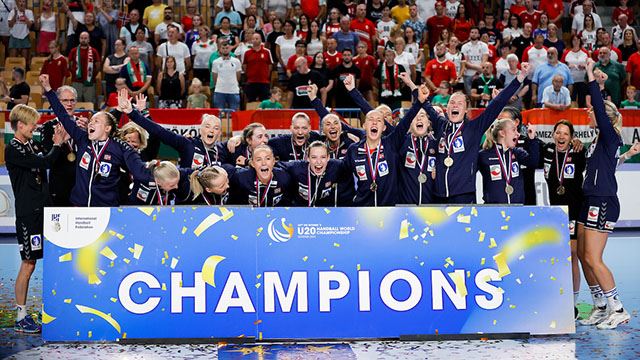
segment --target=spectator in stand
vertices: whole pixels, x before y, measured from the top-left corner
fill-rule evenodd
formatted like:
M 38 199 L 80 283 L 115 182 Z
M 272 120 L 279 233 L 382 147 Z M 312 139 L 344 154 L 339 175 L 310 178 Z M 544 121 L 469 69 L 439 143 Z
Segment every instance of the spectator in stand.
M 135 41 L 131 42 L 127 45 L 126 51 L 128 52 L 132 47 L 136 47 L 138 50 L 140 58 L 150 71 L 149 74 L 153 73 L 154 67 L 153 54 L 154 56 L 153 48 L 151 44 L 146 40 L 148 32 L 147 28 L 138 27 L 135 32 L 134 37 Z
M 291 9 L 291 2 L 288 0 L 263 0 L 264 13 L 269 14 L 273 13 L 276 17 L 281 19 L 286 18 Z
M 306 50 L 306 44 L 304 40 L 297 40 L 295 46 L 296 44 L 296 49 L 294 55 L 290 56 L 287 62 L 286 70 L 288 79 L 296 71 L 296 67 L 295 63 L 297 59 L 301 57 L 306 59 L 309 66 L 313 61 L 312 57 L 307 55 Z
M 97 50 L 90 45 L 90 37 L 88 32 L 84 31 L 79 36 L 80 41 L 79 46 L 72 49 L 69 55 L 69 64 L 72 75 L 72 85 L 77 93 L 77 100 L 81 102 L 90 102 L 96 104 L 97 102 L 95 80 L 101 68 L 101 58 Z
M 214 29 L 216 30 L 220 28 L 221 24 L 223 18 L 227 18 L 230 22 L 231 28 L 240 30 L 242 27 L 242 21 L 239 12 L 234 10 L 232 0 L 223 0 L 222 6 L 222 10 L 218 12 L 215 17 L 214 24 Z
M 407 6 L 406 0 L 397 0 L 397 4 L 391 8 L 391 15 L 394 20 L 397 24 L 404 24 L 405 21 L 410 18 L 409 6 Z
M 450 93 L 450 89 L 451 89 L 449 81 L 442 81 L 440 85 L 435 92 L 435 95 L 431 101 L 434 106 L 440 106 L 446 108 L 447 105 L 451 96 Z
M 283 24 L 281 18 L 277 18 L 272 21 L 272 25 L 273 29 L 267 36 L 266 41 L 266 47 L 270 50 L 272 59 L 275 61 L 278 61 L 278 56 L 276 52 L 276 40 L 282 35 L 284 35 L 283 28 Z
M 358 106 L 352 99 L 343 82 L 349 75 L 353 75 L 356 87 L 359 87 L 360 72 L 359 68 L 353 64 L 353 54 L 349 48 L 342 50 L 342 63 L 333 71 L 332 78 L 334 83 L 333 92 L 333 97 L 335 100 L 335 108 L 357 108 Z
M 484 17 L 485 27 L 480 29 L 481 36 L 486 33 L 489 37 L 489 44 L 494 46 L 499 49 L 502 42 L 502 35 L 500 30 L 496 28 L 495 23 L 495 17 L 493 13 L 486 13 Z
M 251 41 L 252 47 L 245 53 L 243 61 L 243 69 L 246 76 L 246 84 L 244 87 L 244 93 L 247 102 L 264 100 L 269 97 L 270 87 L 270 78 L 273 62 L 271 58 L 270 53 L 263 45 L 262 40 L 259 34 L 253 34 Z
M 461 51 L 460 46 L 460 42 L 454 35 L 449 41 L 447 51 L 445 56 L 447 60 L 448 60 L 455 64 L 456 70 L 457 78 L 456 82 L 452 83 L 452 91 L 464 91 L 464 85 L 463 76 L 466 70 L 466 63 L 464 60 L 464 56 Z
M 593 73 L 600 92 L 600 95 L 604 101 L 613 101 L 609 92 L 606 88 L 605 84 L 608 78 L 608 76 L 603 71 L 599 69 L 594 69 Z M 591 103 L 592 98 L 589 93 L 586 97 L 587 108 L 592 108 L 592 101 Z
M 586 15 L 591 14 L 594 20 L 595 28 L 601 28 L 602 24 L 601 20 L 598 14 L 592 12 L 593 8 L 593 4 L 591 0 L 584 0 L 583 5 L 583 9 L 582 13 L 576 14 L 574 15 L 572 23 L 571 32 L 572 34 L 576 34 L 582 31 L 584 27 L 584 20 Z
M 120 69 L 119 77 L 125 79 L 126 85 L 130 96 L 134 97 L 141 93 L 146 96 L 148 88 L 152 85 L 152 73 L 150 69 L 147 65 L 141 58 L 140 50 L 135 46 L 129 46 L 128 53 L 129 61 Z
M 10 33 L 10 29 L 8 25 L 8 19 L 9 15 L 15 7 L 15 0 L 3 0 L 6 6 L 0 6 L 0 41 L 6 50 L 8 47 Z
M 140 18 L 139 10 L 134 9 L 129 12 L 129 20 L 126 24 L 121 27 L 119 37 L 125 40 L 125 43 L 128 45 L 137 40 L 136 32 L 139 28 L 143 29 L 144 37 L 141 41 L 145 41 L 146 42 L 149 37 L 149 31 L 147 27 L 143 24 L 139 22 Z M 140 47 L 139 44 L 135 46 Z
M 614 9 L 613 13 L 612 14 L 612 23 L 617 24 L 619 17 L 619 15 L 624 14 L 627 16 L 630 25 L 634 25 L 635 23 L 635 17 L 633 8 L 630 8 L 627 6 L 628 0 L 620 0 L 620 5 Z
M 493 65 L 489 62 L 482 63 L 482 71 L 481 75 L 474 79 L 472 83 L 472 88 L 470 97 L 477 108 L 486 108 L 489 103 L 493 98 L 493 91 L 497 89 L 503 89 L 503 84 L 493 74 Z
M 637 90 L 634 86 L 630 85 L 628 86 L 627 86 L 625 94 L 626 94 L 626 98 L 625 100 L 621 102 L 621 107 L 624 109 L 640 109 L 640 102 L 636 101 Z
M 326 18 L 327 10 L 326 0 L 318 0 L 316 1 L 302 1 L 300 2 L 302 13 L 310 18 L 308 19 L 320 21 Z
M 192 49 L 193 44 L 200 39 L 201 35 L 200 31 L 202 24 L 202 16 L 198 14 L 194 14 L 190 19 L 192 26 L 185 34 L 185 43 L 189 49 Z M 205 38 L 206 39 L 210 33 L 210 31 Z
M 50 0 L 45 0 L 42 4 L 42 11 L 39 17 L 35 21 L 35 27 L 38 31 L 38 40 L 36 50 L 39 56 L 45 56 L 49 54 L 49 50 L 48 46 L 51 41 L 58 41 L 57 17 L 54 15 Z
M 321 86 L 320 90 L 321 100 L 323 104 L 326 104 L 327 102 L 328 93 L 333 89 L 333 80 L 331 77 L 333 71 L 327 68 L 323 54 L 319 53 L 312 57 L 314 61 L 310 67 L 311 69 L 319 74 L 322 80 L 320 86 Z
M 69 2 L 63 1 L 60 7 L 60 14 L 68 14 L 69 10 L 74 18 L 77 21 L 83 24 L 85 16 L 85 12 L 87 5 L 82 1 L 73 1 Z M 72 21 L 68 21 L 67 34 L 67 39 L 65 51 L 68 54 L 72 48 L 77 46 L 78 42 L 78 36 L 79 32 L 74 31 L 74 26 Z
M 473 20 L 470 19 L 467 13 L 465 4 L 460 4 L 457 10 L 457 14 L 453 22 L 453 33 L 462 43 L 466 42 L 469 38 L 471 28 L 475 25 Z
M 9 89 L 3 78 L 0 78 L 0 101 L 5 102 L 7 111 L 12 109 L 19 104 L 27 105 L 29 101 L 30 89 L 29 85 L 24 81 L 25 77 L 25 70 L 16 66 L 12 71 L 12 78 L 13 84 Z
M 373 55 L 374 44 L 377 44 L 378 41 L 377 36 L 376 25 L 370 20 L 366 18 L 366 4 L 358 4 L 356 11 L 356 16 L 350 23 L 350 30 L 354 32 L 358 35 L 359 39 L 359 43 L 362 42 L 366 43 L 369 53 Z M 417 9 L 415 5 L 411 7 Z M 351 50 L 355 53 L 355 48 Z
M 167 56 L 161 71 L 158 74 L 156 86 L 159 98 L 158 107 L 162 109 L 179 109 L 183 107 L 185 86 L 185 78 L 181 72 L 177 68 L 177 60 L 172 56 Z
M 213 94 L 215 89 L 215 83 L 212 70 L 212 63 L 220 57 L 221 55 L 220 49 L 224 46 L 228 46 L 225 39 L 219 39 L 216 41 L 217 45 L 217 50 L 211 54 L 211 55 L 209 59 L 209 67 L 210 79 L 209 86 L 211 90 L 211 94 Z M 231 57 L 235 57 L 235 54 L 233 52 L 229 52 Z
M 202 93 L 202 89 L 203 85 L 200 79 L 194 78 L 189 88 L 189 95 L 187 99 L 187 108 L 192 109 L 199 109 L 208 107 L 208 100 L 206 95 Z
M 532 0 L 525 0 L 526 11 L 519 14 L 523 24 L 524 23 L 531 23 L 534 29 L 538 28 L 539 22 L 540 22 L 541 12 L 534 9 L 533 2 Z
M 304 14 L 302 14 L 299 19 L 296 29 L 296 36 L 297 36 L 302 39 L 306 39 L 307 35 L 309 31 L 309 18 Z
M 612 51 L 607 47 L 601 47 L 599 50 L 598 57 L 599 61 L 595 64 L 595 68 L 604 72 L 608 78 L 605 84 L 605 88 L 609 93 L 613 102 L 618 106 L 622 100 L 622 91 L 626 85 L 627 75 L 624 66 L 612 58 Z
M 340 21 L 340 31 L 333 34 L 333 38 L 337 40 L 338 44 L 336 49 L 340 52 L 347 48 L 351 49 L 353 53 L 359 41 L 358 35 L 354 32 L 350 30 L 350 18 L 347 16 L 343 16 Z
M 412 27 L 406 27 L 404 39 L 406 44 L 405 51 L 406 52 L 412 55 L 416 64 L 416 69 L 415 84 L 418 85 L 422 84 L 422 75 L 424 60 L 424 50 L 419 39 L 416 39 L 416 33 Z
M 325 36 L 321 32 L 320 24 L 317 20 L 312 20 L 310 26 L 310 30 L 305 40 L 307 47 L 307 52 L 310 56 L 314 56 L 318 53 L 322 53 L 326 46 L 326 40 Z
M 180 38 L 184 35 L 184 31 L 181 25 L 173 20 L 173 9 L 170 7 L 166 7 L 164 10 L 164 17 L 163 22 L 157 25 L 154 34 L 154 40 L 157 47 L 164 43 L 168 40 L 168 32 L 169 26 L 174 26 L 179 30 Z
M 499 22 L 496 24 L 496 28 L 501 32 L 508 27 L 509 27 L 510 23 L 511 11 L 507 8 L 505 8 L 502 13 L 502 15 Z M 503 41 L 505 41 L 506 42 L 507 41 L 503 39 Z
M 210 34 L 210 29 L 206 26 L 200 26 L 198 32 L 200 36 L 193 44 L 191 48 L 191 53 L 193 57 L 193 73 L 194 77 L 199 79 L 204 85 L 209 85 L 210 72 L 209 69 L 209 60 L 212 54 L 217 51 L 217 44 L 215 40 L 209 36 Z
M 441 41 L 436 44 L 435 57 L 427 63 L 424 75 L 425 83 L 430 90 L 430 91 L 435 92 L 437 88 L 436 84 L 441 84 L 446 81 L 451 84 L 455 84 L 458 78 L 455 64 L 446 58 L 447 49 L 445 43 Z
M 494 11 L 488 7 L 491 6 L 483 1 L 475 0 L 465 0 L 465 6 L 470 20 L 475 24 L 479 24 L 484 20 L 485 10 Z M 487 9 L 484 7 L 487 6 Z
M 90 43 L 91 47 L 95 48 L 101 56 L 101 58 L 105 58 L 107 48 L 105 35 L 101 28 L 97 26 L 95 16 L 92 12 L 86 12 L 84 16 L 84 24 L 77 21 L 70 10 L 67 10 L 67 16 L 70 21 L 77 36 L 73 40 L 74 48 L 79 42 L 79 34 L 86 31 L 90 37 Z
M 432 17 L 427 20 L 427 36 L 429 48 L 432 49 L 439 40 L 441 34 L 444 29 L 452 30 L 453 26 L 453 20 L 445 15 L 445 10 L 444 6 L 442 2 L 438 1 L 435 6 L 436 15 Z M 429 53 L 433 54 L 431 51 L 431 49 Z
M 473 79 L 482 72 L 482 64 L 488 62 L 489 53 L 488 46 L 479 40 L 479 29 L 476 27 L 472 27 L 470 33 L 470 41 L 463 45 L 461 51 L 464 56 L 465 64 L 465 71 L 463 77 L 465 92 L 466 94 L 470 94 Z
M 553 47 L 557 50 L 559 54 L 563 53 L 565 48 L 565 44 L 562 40 L 558 38 L 558 28 L 554 23 L 548 25 L 548 33 L 547 37 L 544 42 L 544 46 L 548 48 Z
M 626 66 L 628 60 L 631 55 L 638 51 L 637 43 L 637 39 L 634 29 L 626 29 L 623 34 L 623 40 L 622 44 L 618 47 L 622 55 L 622 64 Z
M 554 24 L 557 26 L 562 26 L 562 20 L 564 13 L 564 5 L 562 0 L 541 0 L 538 5 L 538 9 L 544 13 L 546 13 L 549 19 L 549 22 Z
M 96 22 L 101 29 L 105 36 L 106 50 L 105 54 L 112 54 L 114 51 L 115 40 L 118 39 L 119 29 L 117 24 L 118 16 L 118 11 L 114 7 L 113 0 L 102 0 L 102 2 L 96 2 L 94 6 L 94 10 L 96 13 Z
M 290 57 L 294 55 L 297 49 L 297 43 L 300 39 L 294 34 L 295 24 L 292 20 L 286 20 L 283 28 L 284 34 L 280 36 L 276 39 L 276 50 L 277 60 L 279 64 L 278 69 L 280 83 L 284 84 L 287 78 L 287 62 Z
M 241 17 L 247 16 L 247 10 L 251 4 L 250 0 L 229 0 L 230 8 L 231 8 L 238 12 Z M 219 0 L 216 2 L 215 11 L 219 12 L 226 9 L 225 4 L 228 0 Z
M 26 9 L 26 0 L 16 0 L 16 7 L 8 14 L 8 25 L 10 29 L 10 35 L 8 48 L 10 57 L 17 57 L 19 52 L 21 57 L 25 58 L 27 64 L 29 64 L 31 44 L 29 37 L 30 29 L 34 22 L 34 16 L 32 10 Z
M 241 39 L 245 38 L 244 33 L 246 31 L 250 29 L 261 36 L 261 39 L 263 42 L 266 41 L 266 36 L 263 31 L 257 24 L 257 20 L 256 16 L 252 15 L 248 15 L 245 19 L 244 28 L 240 33 L 240 37 Z
M 194 17 L 199 16 L 197 10 L 197 3 L 192 0 L 187 2 L 186 7 L 186 13 L 182 17 L 180 21 L 184 31 L 187 32 L 193 29 L 197 29 L 197 27 L 201 25 L 202 21 L 198 24 L 194 24 Z
M 178 41 L 179 33 L 179 28 L 172 25 L 169 25 L 167 33 L 168 41 L 157 47 L 157 57 L 156 64 L 159 69 L 165 69 L 165 60 L 170 56 L 172 56 L 176 62 L 177 71 L 185 75 L 191 67 L 191 56 L 189 48 L 182 42 Z
M 555 75 L 562 75 L 564 80 L 563 86 L 567 86 L 568 90 L 572 91 L 573 80 L 569 68 L 564 64 L 559 62 L 558 57 L 558 51 L 554 48 L 549 48 L 547 51 L 547 63 L 538 66 L 536 69 L 532 78 L 532 103 L 537 107 L 541 107 L 542 93 L 546 87 L 552 84 L 552 80 Z
M 251 41 L 252 37 L 255 33 L 255 30 L 251 29 L 248 29 L 243 32 L 244 36 L 245 37 L 240 40 L 242 40 L 239 44 L 234 51 L 235 57 L 239 59 L 242 63 L 244 60 L 244 55 L 247 50 L 251 47 Z
M 563 111 L 569 108 L 571 103 L 571 98 L 570 93 L 567 87 L 563 86 L 564 80 L 562 75 L 555 75 L 552 80 L 552 85 L 546 87 L 543 92 L 542 99 L 543 108 L 546 108 L 559 111 Z
M 383 16 L 384 7 L 388 7 L 383 0 L 372 0 L 367 2 L 367 8 L 366 10 L 367 14 L 367 18 L 373 22 L 373 23 L 377 24 L 377 22 L 381 20 Z M 423 23 L 427 19 L 422 19 Z
M 618 47 L 622 44 L 624 39 L 623 37 L 625 31 L 629 30 L 635 33 L 635 29 L 632 28 L 628 23 L 628 18 L 626 14 L 620 14 L 619 16 L 617 25 L 612 28 L 611 33 L 612 40 L 614 47 Z
M 270 91 L 270 98 L 262 101 L 259 105 L 258 109 L 267 110 L 274 109 L 276 110 L 284 108 L 280 102 L 282 97 L 282 90 L 278 87 L 273 87 Z
M 578 35 L 582 41 L 584 48 L 591 53 L 595 50 L 596 42 L 596 35 L 597 37 L 594 21 L 592 14 L 587 14 L 589 15 L 585 15 L 584 21 L 583 30 L 578 33 Z
M 406 51 L 406 44 L 404 38 L 400 37 L 395 37 L 397 38 L 393 41 L 396 54 L 394 60 L 396 64 L 401 65 L 407 72 L 414 83 L 416 82 L 416 63 L 415 59 L 413 55 Z M 411 96 L 409 87 L 403 88 L 404 93 L 403 93 L 405 100 L 410 100 Z
M 586 107 L 586 98 L 588 91 L 587 85 L 585 81 L 586 77 L 586 65 L 589 54 L 583 47 L 581 38 L 576 35 L 571 35 L 571 48 L 566 50 L 561 58 L 561 62 L 565 63 L 570 70 L 573 81 L 573 85 L 572 100 L 577 102 L 578 107 L 582 108 Z
M 549 18 L 546 13 L 542 13 L 541 12 L 539 21 L 538 26 L 535 30 L 534 28 L 533 34 L 534 38 L 538 35 L 543 35 L 544 39 L 546 39 L 548 35 Z
M 150 38 L 154 39 L 153 34 L 157 25 L 163 22 L 164 16 L 164 9 L 168 6 L 162 3 L 163 0 L 153 0 L 152 5 L 148 6 L 144 9 L 143 16 L 143 23 L 148 29 Z
M 480 40 L 481 42 L 486 43 L 489 51 L 489 56 L 488 61 L 492 63 L 493 64 L 497 61 L 498 55 L 497 50 L 494 45 L 489 44 L 489 38 L 488 34 L 484 33 L 486 34 L 481 35 Z
M 312 108 L 310 102 L 308 95 L 308 86 L 311 84 L 315 84 L 319 88 L 323 85 L 323 80 L 319 74 L 308 67 L 307 60 L 304 58 L 298 58 L 295 63 L 297 71 L 293 74 L 288 84 L 289 93 L 288 94 L 287 108 L 296 109 L 307 109 Z
M 327 41 L 327 51 L 324 52 L 324 58 L 327 68 L 332 71 L 342 62 L 342 52 L 337 51 L 338 41 L 334 38 L 329 38 Z
M 495 62 L 495 71 L 498 77 L 502 74 L 506 72 L 509 68 L 507 57 L 510 53 L 509 45 L 505 44 L 499 48 L 499 52 L 500 56 Z
M 534 38 L 534 44 L 527 47 L 523 53 L 522 60 L 524 62 L 528 62 L 530 66 L 531 72 L 534 72 L 537 66 L 541 65 L 547 62 L 547 48 L 543 46 L 544 40 L 543 35 L 539 34 Z
M 125 65 L 125 59 L 127 58 L 127 54 L 125 52 L 125 48 L 124 41 L 120 39 L 117 39 L 114 46 L 115 50 L 113 54 L 109 55 L 105 60 L 103 65 L 102 70 L 104 74 L 103 78 L 106 84 L 105 93 L 108 99 L 110 94 L 116 92 L 115 81 L 119 76 L 121 70 Z
M 521 14 L 526 11 L 526 6 L 524 0 L 516 0 L 515 3 L 510 6 L 509 9 L 511 13 L 520 17 Z
M 637 51 L 631 55 L 628 60 L 626 65 L 627 81 L 628 84 L 635 87 L 636 89 L 640 89 L 640 39 L 637 39 Z
M 401 73 L 406 72 L 405 68 L 395 62 L 396 53 L 392 46 L 388 45 L 385 50 L 384 55 L 384 61 L 381 62 L 374 75 L 374 85 L 378 90 L 378 99 L 379 103 L 389 106 L 392 109 L 398 109 L 401 105 L 402 96 L 401 89 L 403 83 L 398 76 Z
M 377 35 L 378 39 L 382 40 L 387 41 L 390 37 L 391 32 L 397 25 L 390 15 L 390 10 L 389 6 L 385 6 L 383 9 L 381 18 L 376 24 Z
M 502 33 L 503 41 L 510 44 L 513 40 L 522 35 L 522 23 L 519 16 L 512 14 L 509 18 L 509 26 L 504 29 Z
M 214 107 L 227 109 L 238 110 L 240 106 L 240 78 L 242 70 L 242 64 L 239 59 L 230 56 L 230 46 L 224 43 L 220 49 L 220 57 L 213 61 L 211 68 L 213 76 L 213 80 L 216 85 L 213 95 L 213 101 Z
M 508 69 L 499 75 L 499 79 L 504 87 L 508 87 L 511 82 L 519 76 L 520 72 L 519 66 L 520 62 L 517 56 L 511 53 L 507 55 Z M 511 98 L 508 103 L 508 106 L 521 110 L 524 106 L 523 99 L 529 91 L 530 87 L 530 81 L 525 78 L 525 80 L 520 86 L 517 92 Z
M 360 80 L 358 84 L 358 89 L 369 103 L 373 101 L 373 96 L 372 92 L 373 88 L 373 75 L 377 66 L 377 62 L 375 58 L 367 53 L 367 44 L 361 41 L 358 45 L 358 55 L 353 59 L 353 63 L 357 66 L 360 71 Z
M 336 8 L 332 8 L 329 13 L 328 21 L 324 24 L 323 31 L 326 34 L 327 38 L 331 38 L 336 32 L 340 31 L 340 20 L 342 16 L 341 11 Z
M 459 0 L 447 0 L 446 3 L 446 16 L 452 19 L 452 20 L 456 18 L 456 16 L 458 13 L 458 8 L 461 3 Z
M 64 84 L 67 77 L 69 77 L 69 68 L 67 58 L 60 53 L 60 46 L 55 40 L 49 42 L 48 48 L 50 54 L 45 61 L 40 71 L 40 75 L 45 74 L 49 75 L 51 88 L 55 91 Z
M 415 3 L 409 6 L 410 14 L 410 18 L 402 24 L 402 28 L 406 31 L 407 28 L 411 28 L 415 33 L 415 38 L 417 43 L 423 44 L 425 40 L 424 36 L 426 31 L 426 22 L 420 19 L 418 15 L 418 5 Z
M 534 40 L 532 34 L 532 25 L 529 23 L 524 23 L 523 30 L 521 35 L 511 41 L 511 46 L 512 50 L 519 58 L 523 57 L 524 50 L 528 47 L 533 44 Z
M 602 34 L 602 40 L 601 45 L 592 53 L 592 57 L 595 61 L 599 59 L 599 52 L 602 47 L 607 47 L 610 51 L 610 59 L 614 61 L 618 62 L 622 59 L 622 54 L 619 49 L 614 46 L 611 42 L 611 36 L 606 32 Z

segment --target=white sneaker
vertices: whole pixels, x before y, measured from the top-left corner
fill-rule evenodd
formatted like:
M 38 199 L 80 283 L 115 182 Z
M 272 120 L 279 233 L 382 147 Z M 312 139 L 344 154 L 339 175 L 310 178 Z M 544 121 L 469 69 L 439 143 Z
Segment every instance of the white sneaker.
M 588 318 L 584 320 L 580 320 L 578 321 L 580 325 L 596 325 L 604 321 L 609 315 L 608 311 L 605 307 L 605 309 L 601 309 L 597 307 L 596 306 Z
M 630 319 L 630 315 L 624 308 L 622 312 L 612 311 L 609 316 L 596 326 L 599 330 L 609 329 L 615 329 L 618 325 L 628 323 Z

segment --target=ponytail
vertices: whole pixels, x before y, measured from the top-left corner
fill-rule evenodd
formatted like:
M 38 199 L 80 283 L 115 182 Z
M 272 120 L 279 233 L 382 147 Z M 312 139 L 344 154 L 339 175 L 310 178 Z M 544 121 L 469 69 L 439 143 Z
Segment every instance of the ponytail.
M 178 169 L 174 164 L 169 161 L 164 161 L 154 160 L 148 163 L 148 167 L 151 171 L 156 182 L 161 181 L 163 182 L 171 179 L 180 178 L 180 173 Z
M 225 169 L 219 166 L 209 166 L 207 167 L 195 170 L 190 176 L 190 187 L 193 194 L 193 199 L 195 199 L 205 192 L 205 188 L 210 186 L 211 183 L 221 176 L 229 176 Z
M 504 129 L 509 122 L 513 123 L 513 120 L 506 118 L 502 118 L 494 121 L 490 128 L 486 131 L 485 136 L 486 137 L 482 147 L 484 150 L 491 149 L 498 141 L 499 132 Z
M 605 111 L 618 135 L 622 134 L 621 133 L 622 127 L 622 116 L 619 112 L 615 104 L 611 101 L 605 100 L 604 103 L 605 107 Z

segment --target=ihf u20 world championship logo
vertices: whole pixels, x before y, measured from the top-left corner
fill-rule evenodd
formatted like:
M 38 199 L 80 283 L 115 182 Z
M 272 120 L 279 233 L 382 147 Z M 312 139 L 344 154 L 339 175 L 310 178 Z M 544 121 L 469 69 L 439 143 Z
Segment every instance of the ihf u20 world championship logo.
M 280 218 L 281 226 L 284 230 L 284 232 L 280 230 L 276 229 L 276 223 L 277 219 L 272 219 L 268 226 L 268 234 L 271 239 L 276 242 L 287 242 L 293 237 L 294 229 L 292 224 L 286 224 L 286 218 Z

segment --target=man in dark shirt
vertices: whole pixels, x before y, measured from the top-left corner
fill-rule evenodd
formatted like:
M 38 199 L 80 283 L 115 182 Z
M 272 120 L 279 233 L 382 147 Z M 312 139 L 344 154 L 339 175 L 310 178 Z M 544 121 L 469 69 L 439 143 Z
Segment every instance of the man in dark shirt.
M 358 108 L 346 89 L 343 82 L 346 77 L 350 74 L 352 74 L 356 80 L 356 86 L 357 88 L 360 77 L 360 70 L 353 62 L 353 55 L 351 49 L 344 49 L 342 53 L 343 62 L 334 69 L 332 77 L 334 81 L 333 95 L 332 95 L 335 100 L 335 108 Z
M 523 27 L 523 31 L 521 36 L 519 36 L 512 40 L 511 45 L 512 49 L 519 59 L 522 59 L 523 54 L 526 48 L 533 44 L 534 40 L 532 34 L 532 27 L 531 23 L 525 23 Z
M 491 62 L 487 62 L 482 65 L 482 74 L 475 79 L 474 79 L 472 83 L 471 98 L 476 107 L 481 108 L 485 108 L 492 99 L 494 89 L 501 89 L 503 86 L 502 82 L 493 75 L 493 66 Z
M 315 84 L 319 87 L 324 88 L 322 76 L 316 71 L 309 69 L 306 57 L 300 57 L 295 61 L 296 71 L 290 78 L 288 86 L 289 93 L 288 94 L 288 103 L 290 108 L 295 109 L 312 109 L 308 95 L 308 84 Z
M 0 79 L 0 91 L 2 95 L 0 100 L 7 103 L 7 110 L 11 110 L 18 104 L 28 104 L 30 92 L 30 87 L 24 80 L 25 74 L 24 69 L 17 67 L 13 69 L 12 76 L 14 84 L 10 89 L 7 89 L 6 84 L 3 79 Z

